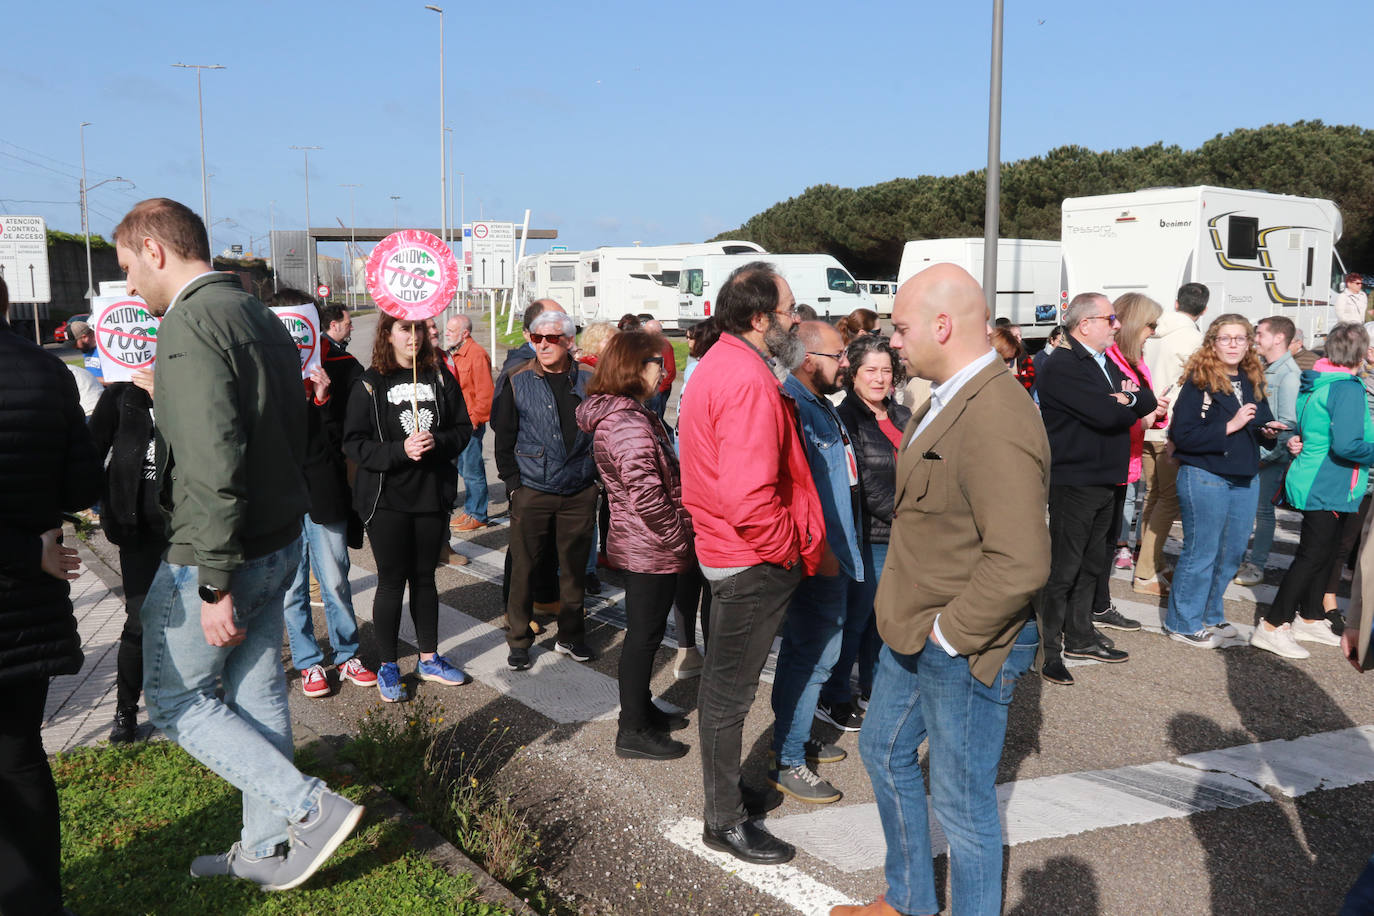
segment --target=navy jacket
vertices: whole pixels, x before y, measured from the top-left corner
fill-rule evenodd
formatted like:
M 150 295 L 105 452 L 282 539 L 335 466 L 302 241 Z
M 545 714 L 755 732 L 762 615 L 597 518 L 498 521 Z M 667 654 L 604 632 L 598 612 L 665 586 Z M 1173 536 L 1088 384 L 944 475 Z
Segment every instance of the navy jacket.
M 506 385 L 499 389 L 494 401 L 491 423 L 494 434 L 495 461 L 498 473 L 510 493 L 522 486 L 529 486 L 538 491 L 563 495 L 578 493 L 594 483 L 596 473 L 592 435 L 578 428 L 569 450 L 564 435 L 558 400 L 551 388 L 549 378 L 534 358 L 506 375 Z M 559 384 L 571 383 L 574 399 L 579 403 L 586 398 L 586 386 L 592 375 L 591 368 L 571 360 L 572 373 L 554 376 Z
M 1260 448 L 1274 440 L 1261 436 L 1260 429 L 1274 419 L 1267 400 L 1256 400 L 1254 388 L 1242 372 L 1239 377 L 1244 402 L 1257 404 L 1255 416 L 1247 426 L 1230 435 L 1226 434 L 1226 426 L 1242 405 L 1232 393 L 1205 393 L 1190 380 L 1186 381 L 1179 390 L 1170 427 L 1170 437 L 1175 444 L 1174 456 L 1182 464 L 1191 465 L 1221 476 L 1252 477 L 1258 473 Z

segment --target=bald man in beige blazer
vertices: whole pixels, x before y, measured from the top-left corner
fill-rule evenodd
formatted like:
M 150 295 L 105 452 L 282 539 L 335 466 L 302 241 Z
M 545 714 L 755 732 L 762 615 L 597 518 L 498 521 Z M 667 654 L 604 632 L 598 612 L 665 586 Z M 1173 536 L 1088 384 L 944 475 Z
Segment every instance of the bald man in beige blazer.
M 1045 519 L 1051 451 L 1032 399 L 988 345 L 984 297 L 975 279 L 958 267 L 939 264 L 903 283 L 894 304 L 892 344 L 914 373 L 933 382 L 930 401 L 915 411 L 899 450 L 892 538 L 875 605 L 883 646 L 859 747 L 873 785 L 887 844 L 885 871 L 889 891 L 870 905 L 834 907 L 831 916 L 885 916 L 938 913 L 919 745 L 930 738 L 931 803 L 950 844 L 950 896 L 955 914 L 997 914 L 1001 908 L 1002 840 L 995 785 L 1013 687 L 1037 654 L 1039 636 L 1028 603 L 1048 578 L 1051 544 Z

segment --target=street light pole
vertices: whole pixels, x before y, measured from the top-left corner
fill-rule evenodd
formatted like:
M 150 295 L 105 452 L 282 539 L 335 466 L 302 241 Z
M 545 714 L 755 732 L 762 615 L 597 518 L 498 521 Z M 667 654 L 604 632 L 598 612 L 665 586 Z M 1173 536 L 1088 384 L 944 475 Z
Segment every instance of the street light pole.
M 997 282 L 999 224 L 1000 214 L 1000 137 L 1002 88 L 1003 0 L 994 0 L 991 61 L 987 177 L 985 216 L 983 285 L 990 323 L 997 317 L 995 313 Z
M 274 214 L 275 200 L 269 200 L 269 250 L 272 263 L 272 268 L 273 290 L 274 294 L 278 291 L 277 268 L 277 261 L 275 249 L 275 219 Z
M 207 227 L 207 238 L 209 233 L 210 216 L 209 211 L 204 134 L 203 101 L 203 96 L 201 84 L 201 72 L 206 69 L 215 70 L 227 69 L 221 65 L 186 64 L 178 62 L 171 66 L 186 69 L 195 69 L 197 74 L 197 85 L 199 120 L 200 148 L 203 208 L 202 217 Z M 211 258 L 213 262 L 213 248 L 211 248 Z
M 90 240 L 89 220 L 87 206 L 86 167 L 84 135 L 84 128 L 92 123 L 83 121 L 80 125 L 82 175 L 81 180 L 80 195 L 82 226 L 85 237 L 85 248 L 88 276 L 88 289 L 85 297 L 89 300 L 94 299 L 93 273 Z
M 398 229 L 398 205 L 396 202 L 400 200 L 402 196 L 396 195 L 390 195 L 390 198 L 393 202 L 393 229 Z
M 314 287 L 318 285 L 318 279 L 315 275 L 311 256 L 314 246 L 310 234 L 309 174 L 308 153 L 312 150 L 321 150 L 322 146 L 306 146 L 292 145 L 289 149 L 302 151 L 304 156 L 305 174 L 305 196 L 307 243 L 307 262 L 308 282 L 312 288 L 309 292 L 314 294 Z
M 441 142 L 440 155 L 441 197 L 441 237 L 446 239 L 447 227 L 447 197 L 445 148 L 446 144 L 445 129 L 444 78 L 444 9 L 434 5 L 426 5 L 425 9 L 438 13 L 440 19 L 439 40 L 439 62 L 440 138 Z
M 346 276 L 346 288 L 350 303 L 349 310 L 354 310 L 356 302 L 352 286 L 354 275 L 354 253 L 356 249 L 355 189 L 362 185 L 356 184 L 341 184 L 340 187 L 347 187 L 350 191 L 350 235 L 351 241 L 348 253 L 348 272 Z

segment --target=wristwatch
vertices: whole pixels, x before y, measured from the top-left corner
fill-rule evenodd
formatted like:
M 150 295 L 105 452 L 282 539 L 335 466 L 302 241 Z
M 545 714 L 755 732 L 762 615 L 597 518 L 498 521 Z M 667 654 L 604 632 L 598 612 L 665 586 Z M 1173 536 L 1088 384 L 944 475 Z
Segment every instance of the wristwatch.
M 214 604 L 218 603 L 228 592 L 224 590 L 203 585 L 200 585 L 198 590 L 199 596 L 203 602 Z

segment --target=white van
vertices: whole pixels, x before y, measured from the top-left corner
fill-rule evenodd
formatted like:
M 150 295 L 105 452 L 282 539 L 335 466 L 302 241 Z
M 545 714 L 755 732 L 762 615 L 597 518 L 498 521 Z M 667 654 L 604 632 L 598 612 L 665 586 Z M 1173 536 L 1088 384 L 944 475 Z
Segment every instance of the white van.
M 870 280 L 858 279 L 856 281 L 860 289 L 871 297 L 875 304 L 875 309 L 881 317 L 890 317 L 897 287 L 896 280 Z
M 1060 296 L 1062 305 L 1079 292 L 1100 291 L 1113 299 L 1128 291 L 1142 292 L 1172 310 L 1179 286 L 1190 281 L 1204 284 L 1211 294 L 1205 321 L 1228 312 L 1240 313 L 1253 322 L 1276 313 L 1291 318 L 1304 333 L 1309 347 L 1324 337 L 1334 318 L 1330 305 L 1336 274 L 1345 274 L 1333 247 L 1342 232 L 1342 218 L 1334 203 L 1328 200 L 1202 186 L 1150 189 L 1130 193 L 1066 199 L 1062 211 L 1063 264 Z
M 861 307 L 877 311 L 875 301 L 859 288 L 857 281 L 833 256 L 824 254 L 776 254 L 763 257 L 756 255 L 697 255 L 683 258 L 679 282 L 679 301 L 678 323 L 681 328 L 690 327 L 712 314 L 712 301 L 723 283 L 735 269 L 751 261 L 761 260 L 771 264 L 788 283 L 798 304 L 810 305 L 820 317 L 836 320 Z
M 515 304 L 520 314 L 535 300 L 548 298 L 558 302 L 576 320 L 582 316 L 577 309 L 577 267 L 581 252 L 550 251 L 527 255 L 518 262 L 516 272 Z
M 578 314 L 587 320 L 616 321 L 625 314 L 633 314 L 642 319 L 654 318 L 660 321 L 665 329 L 678 329 L 678 287 L 680 266 L 685 256 L 709 254 L 739 254 L 747 258 L 764 252 L 762 247 L 750 241 L 729 240 L 717 242 L 643 247 L 603 247 L 581 253 L 578 269 Z
M 998 262 L 997 291 L 993 318 L 1005 317 L 1021 327 L 1023 339 L 1044 339 L 1059 319 L 1061 246 L 1059 242 L 1027 239 L 1000 239 L 998 243 Z M 904 247 L 898 275 L 898 286 L 914 275 L 935 264 L 950 263 L 965 268 L 981 285 L 984 266 L 984 240 L 980 238 L 910 240 Z

